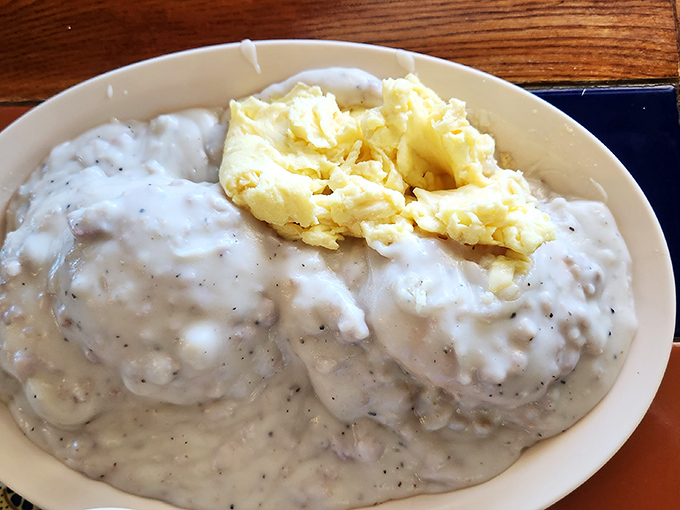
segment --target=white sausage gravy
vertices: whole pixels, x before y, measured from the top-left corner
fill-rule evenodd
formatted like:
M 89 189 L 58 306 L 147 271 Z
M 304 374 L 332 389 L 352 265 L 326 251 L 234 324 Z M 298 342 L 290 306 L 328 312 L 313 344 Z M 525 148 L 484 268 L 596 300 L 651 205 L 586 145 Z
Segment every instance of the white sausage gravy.
M 400 243 L 368 247 L 363 240 L 346 240 L 336 253 L 281 239 L 267 226 L 233 205 L 216 182 L 228 116 L 218 108 L 191 110 L 160 116 L 150 121 L 110 122 L 56 147 L 16 193 L 6 214 L 7 232 L 0 259 L 0 365 L 4 372 L 0 393 L 26 436 L 71 468 L 123 490 L 196 510 L 313 508 L 346 509 L 423 493 L 448 491 L 483 482 L 509 467 L 529 445 L 561 432 L 585 415 L 608 391 L 619 371 L 636 327 L 630 279 L 630 257 L 610 212 L 602 203 L 559 197 L 532 180 L 541 207 L 556 225 L 557 237 L 533 253 L 531 271 L 518 277 L 512 296 L 489 293 L 487 273 L 478 262 L 488 250 L 436 238 L 417 237 Z M 331 88 L 347 102 L 373 103 L 376 81 L 348 72 L 307 74 L 305 79 Z

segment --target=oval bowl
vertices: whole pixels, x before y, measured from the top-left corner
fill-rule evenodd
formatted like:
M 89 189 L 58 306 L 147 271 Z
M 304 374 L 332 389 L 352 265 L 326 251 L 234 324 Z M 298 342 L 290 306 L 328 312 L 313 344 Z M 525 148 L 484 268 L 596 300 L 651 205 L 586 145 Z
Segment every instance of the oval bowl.
M 361 68 L 379 77 L 399 77 L 415 70 L 422 82 L 444 98 L 457 97 L 467 102 L 472 119 L 481 119 L 496 140 L 498 149 L 511 153 L 516 164 L 530 174 L 537 170 L 560 193 L 591 198 L 606 198 L 632 255 L 634 292 L 640 326 L 620 375 L 606 397 L 586 416 L 567 431 L 527 450 L 515 464 L 498 476 L 483 484 L 449 493 L 423 496 L 386 503 L 377 507 L 385 510 L 474 508 L 540 510 L 557 501 L 589 478 L 619 449 L 643 418 L 660 384 L 669 357 L 673 335 L 675 304 L 672 269 L 665 240 L 652 208 L 630 174 L 602 143 L 569 117 L 523 89 L 479 71 L 447 61 L 388 48 L 334 41 L 283 40 L 254 42 L 255 61 L 250 42 L 207 47 L 156 58 L 104 74 L 65 91 L 30 111 L 0 134 L 1 185 L 0 202 L 3 208 L 10 196 L 54 146 L 114 117 L 143 119 L 189 107 L 222 105 L 307 69 L 340 66 Z M 130 495 L 72 471 L 29 442 L 18 429 L 5 406 L 0 406 L 0 479 L 34 503 L 48 510 L 82 510 L 105 505 L 143 510 L 171 510 L 176 507 L 157 501 Z

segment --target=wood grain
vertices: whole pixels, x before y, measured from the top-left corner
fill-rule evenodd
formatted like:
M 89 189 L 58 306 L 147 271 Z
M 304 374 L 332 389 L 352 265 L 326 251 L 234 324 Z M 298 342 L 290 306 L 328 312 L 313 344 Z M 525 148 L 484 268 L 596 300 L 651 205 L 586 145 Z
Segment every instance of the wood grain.
M 345 40 L 399 47 L 467 64 L 520 84 L 614 81 L 678 80 L 678 62 L 673 0 L 486 0 L 223 0 L 219 2 L 203 0 L 168 1 L 164 0 L 87 0 L 83 1 L 47 0 L 0 0 L 0 71 L 0 101 L 39 101 L 73 84 L 106 71 L 150 57 L 194 47 L 249 39 L 310 38 Z

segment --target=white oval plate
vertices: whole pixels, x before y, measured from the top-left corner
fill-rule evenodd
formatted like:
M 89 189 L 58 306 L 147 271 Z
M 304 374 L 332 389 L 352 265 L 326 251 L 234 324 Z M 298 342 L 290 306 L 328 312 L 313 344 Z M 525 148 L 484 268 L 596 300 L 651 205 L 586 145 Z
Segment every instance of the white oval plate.
M 672 344 L 675 304 L 672 269 L 665 240 L 651 207 L 630 174 L 596 138 L 564 114 L 533 95 L 502 80 L 463 66 L 430 57 L 386 48 L 340 42 L 294 41 L 256 41 L 255 46 L 260 73 L 248 53 L 251 44 L 231 44 L 194 50 L 147 61 L 106 74 L 65 91 L 29 112 L 0 134 L 1 175 L 0 203 L 3 207 L 12 192 L 42 160 L 52 147 L 114 117 L 138 119 L 195 106 L 227 105 L 229 99 L 245 96 L 306 69 L 334 66 L 359 67 L 380 77 L 399 77 L 414 69 L 422 81 L 444 98 L 457 97 L 466 101 L 473 117 L 481 120 L 496 138 L 498 149 L 510 152 L 518 166 L 529 172 L 537 168 L 559 192 L 597 198 L 605 195 L 633 257 L 634 292 L 640 327 L 615 386 L 593 411 L 565 433 L 530 448 L 514 465 L 497 477 L 481 485 L 445 494 L 425 496 L 380 505 L 385 510 L 472 508 L 490 510 L 541 510 L 572 491 L 601 467 L 629 437 L 646 412 L 662 380 Z M 171 510 L 173 506 L 127 494 L 73 472 L 30 443 L 17 428 L 5 407 L 0 405 L 0 480 L 46 510 L 79 510 L 106 505 L 144 510 Z

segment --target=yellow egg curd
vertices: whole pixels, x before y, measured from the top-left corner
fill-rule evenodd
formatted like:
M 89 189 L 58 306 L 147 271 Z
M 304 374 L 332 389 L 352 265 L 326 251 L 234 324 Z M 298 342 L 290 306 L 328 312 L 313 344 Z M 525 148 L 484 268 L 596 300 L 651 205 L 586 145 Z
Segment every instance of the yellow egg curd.
M 414 234 L 446 236 L 468 245 L 482 244 L 507 248 L 506 255 L 498 256 L 492 265 L 490 288 L 499 289 L 511 284 L 513 275 L 529 263 L 528 257 L 543 243 L 554 238 L 554 227 L 547 214 L 540 211 L 522 172 L 500 168 L 494 156 L 495 144 L 491 136 L 480 132 L 467 121 L 465 103 L 457 99 L 443 100 L 411 74 L 405 78 L 383 80 L 383 105 L 373 108 L 340 108 L 332 94 L 300 83 L 283 97 L 268 102 L 252 97 L 230 103 L 231 115 L 220 172 L 220 183 L 235 204 L 249 209 L 255 217 L 268 223 L 287 239 L 299 239 L 311 245 L 334 249 L 345 236 L 363 237 L 371 244 L 375 242 L 389 244 Z

